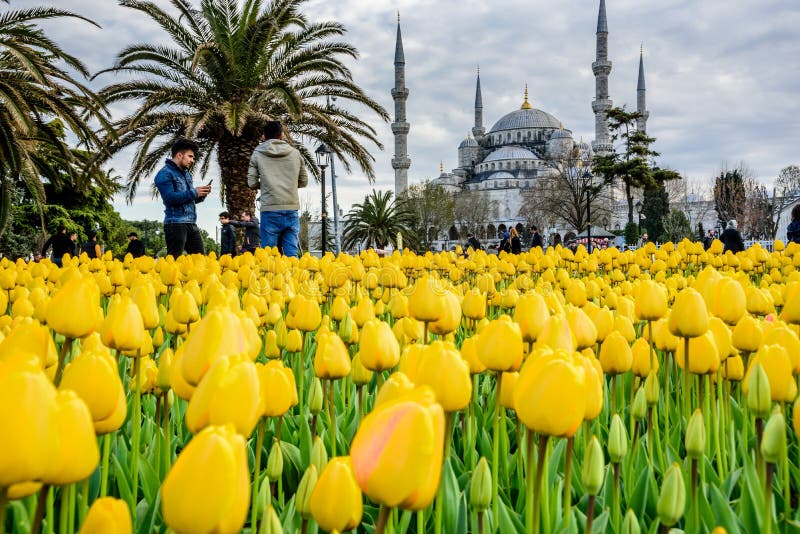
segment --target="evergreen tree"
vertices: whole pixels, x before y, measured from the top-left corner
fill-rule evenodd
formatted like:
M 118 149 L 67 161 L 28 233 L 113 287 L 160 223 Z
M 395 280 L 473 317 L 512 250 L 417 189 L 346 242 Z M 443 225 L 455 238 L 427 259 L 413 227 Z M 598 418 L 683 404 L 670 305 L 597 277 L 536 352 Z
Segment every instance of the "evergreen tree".
M 643 219 L 642 224 L 650 239 L 655 240 L 660 240 L 664 231 L 664 225 L 663 220 L 669 213 L 669 200 L 667 191 L 662 183 L 658 183 L 653 187 L 644 189 L 642 208 L 642 215 Z
M 747 197 L 745 189 L 743 168 L 738 168 L 733 170 L 722 170 L 715 180 L 714 191 L 714 197 L 715 207 L 720 225 L 724 228 L 728 220 L 742 220 Z

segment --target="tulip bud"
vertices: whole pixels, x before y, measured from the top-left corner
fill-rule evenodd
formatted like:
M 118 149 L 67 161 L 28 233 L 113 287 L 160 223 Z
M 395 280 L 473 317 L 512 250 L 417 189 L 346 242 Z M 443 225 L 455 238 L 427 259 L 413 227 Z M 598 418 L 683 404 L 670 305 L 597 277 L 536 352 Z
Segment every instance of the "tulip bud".
M 690 418 L 688 422 L 685 438 L 685 445 L 688 456 L 693 459 L 698 460 L 702 458 L 705 453 L 706 445 L 706 431 L 702 411 L 698 408 Z
M 266 473 L 268 478 L 272 481 L 276 481 L 282 476 L 283 466 L 283 457 L 279 441 L 275 441 L 272 446 L 268 458 Z
M 603 452 L 597 437 L 593 436 L 590 444 L 587 448 L 584 457 L 582 472 L 582 482 L 588 495 L 596 495 L 602 487 L 604 476 L 605 464 L 605 460 Z
M 640 534 L 641 532 L 640 526 L 635 514 L 633 510 L 629 509 L 625 516 L 623 520 L 621 534 Z
M 319 378 L 315 377 L 312 382 L 308 402 L 309 410 L 312 415 L 317 415 L 322 409 L 323 405 L 324 395 L 321 381 Z
M 647 411 L 647 405 L 646 394 L 644 388 L 640 387 L 637 391 L 635 395 L 631 413 L 635 420 L 639 420 L 643 419 L 646 415 Z
M 492 495 L 492 480 L 491 471 L 485 457 L 481 457 L 473 473 L 470 484 L 470 504 L 474 510 L 479 512 L 484 511 L 490 506 Z
M 747 398 L 748 407 L 756 417 L 765 418 L 769 413 L 771 406 L 771 397 L 769 380 L 766 373 L 761 365 L 757 363 L 753 369 L 749 382 L 749 388 Z
M 160 354 L 158 362 L 158 366 L 157 385 L 162 391 L 166 391 L 170 389 L 170 376 L 173 360 L 173 349 L 167 348 Z
M 624 458 L 627 453 L 628 447 L 628 436 L 624 425 L 619 415 L 614 413 L 611 422 L 608 439 L 607 449 L 612 463 L 618 463 Z
M 352 316 L 350 312 L 349 312 L 344 315 L 344 319 L 340 321 L 339 326 L 338 333 L 340 338 L 346 343 L 350 343 L 351 339 L 352 339 L 354 326 Z
M 286 340 L 286 350 L 289 352 L 296 353 L 300 352 L 303 348 L 303 337 L 299 329 L 293 329 L 288 332 Z
M 92 504 L 78 534 L 88 534 L 100 532 L 113 532 L 122 534 L 131 533 L 132 529 L 131 515 L 127 504 L 125 501 L 109 497 L 104 497 L 97 500 Z
M 279 517 L 274 508 L 270 505 L 265 512 L 261 520 L 261 525 L 259 530 L 259 534 L 283 534 L 283 528 Z
M 658 402 L 660 394 L 660 387 L 657 375 L 655 372 L 651 372 L 646 378 L 644 387 L 646 396 L 647 404 L 651 406 L 655 405 Z
M 660 520 L 663 525 L 670 527 L 676 524 L 683 515 L 686 503 L 686 489 L 684 483 L 683 477 L 680 467 L 677 463 L 673 463 L 666 472 L 657 503 L 657 512 Z
M 770 417 L 764 429 L 761 445 L 761 454 L 766 462 L 774 464 L 780 460 L 781 453 L 786 450 L 786 425 L 784 417 L 778 406 Z
M 298 486 L 295 498 L 295 507 L 298 513 L 303 517 L 307 519 L 310 517 L 311 513 L 310 503 L 312 494 L 317 482 L 318 476 L 315 465 L 310 465 L 306 470 Z
M 323 441 L 319 436 L 315 436 L 313 440 L 310 456 L 310 463 L 316 467 L 317 471 L 321 473 L 328 463 L 328 455 Z

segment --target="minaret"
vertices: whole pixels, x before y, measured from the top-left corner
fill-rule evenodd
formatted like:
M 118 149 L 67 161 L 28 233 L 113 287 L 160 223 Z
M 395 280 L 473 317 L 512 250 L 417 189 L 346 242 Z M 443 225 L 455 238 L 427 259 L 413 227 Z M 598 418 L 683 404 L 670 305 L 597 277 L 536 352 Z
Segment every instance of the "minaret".
M 395 151 L 392 166 L 395 171 L 395 197 L 399 197 L 408 188 L 408 171 L 411 162 L 407 152 L 407 136 L 411 127 L 406 120 L 406 102 L 409 92 L 405 85 L 405 65 L 400 24 L 400 17 L 398 11 L 398 18 L 396 44 L 394 64 L 395 68 L 395 87 L 390 91 L 395 104 L 395 120 L 391 126 L 395 141 Z
M 475 103 L 475 123 L 472 132 L 476 140 L 480 142 L 485 133 L 485 129 L 483 126 L 483 113 L 482 96 L 480 78 L 480 69 L 478 66 L 477 75 Z
M 637 112 L 642 116 L 637 121 L 637 130 L 643 133 L 646 133 L 646 127 L 649 116 L 649 111 L 646 110 L 646 98 L 645 79 L 643 63 L 643 45 L 640 49 L 640 56 L 638 80 L 637 91 Z
M 593 144 L 594 152 L 599 155 L 607 154 L 613 150 L 608 127 L 607 111 L 611 109 L 613 104 L 609 97 L 608 78 L 612 68 L 612 64 L 608 59 L 608 30 L 605 0 L 600 0 L 596 38 L 596 61 L 591 64 L 596 80 L 596 95 L 591 107 L 595 114 L 595 140 Z

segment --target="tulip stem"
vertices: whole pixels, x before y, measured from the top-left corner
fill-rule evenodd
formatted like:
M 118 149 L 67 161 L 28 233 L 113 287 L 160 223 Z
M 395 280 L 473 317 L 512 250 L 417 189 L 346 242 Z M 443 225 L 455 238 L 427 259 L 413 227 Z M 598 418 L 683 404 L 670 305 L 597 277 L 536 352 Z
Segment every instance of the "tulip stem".
M 257 510 L 260 472 L 261 468 L 261 459 L 264 435 L 267 422 L 267 418 L 262 418 L 258 431 L 254 458 L 255 464 L 254 468 L 253 485 L 251 507 L 251 517 L 250 523 L 252 532 L 257 532 Z
M 535 479 L 535 485 L 533 493 L 532 514 L 532 524 L 528 525 L 528 533 L 538 534 L 540 529 L 541 496 L 543 476 L 545 469 L 545 460 L 548 443 L 548 436 L 539 434 L 538 439 L 537 469 Z
M 502 378 L 502 372 L 496 372 L 496 387 L 494 399 L 493 436 L 492 465 L 492 484 L 493 510 L 493 520 L 496 524 L 498 518 L 499 509 L 498 494 L 499 440 L 500 434 L 499 428 L 500 412 L 500 394 Z
M 683 388 L 682 395 L 683 393 L 684 415 L 687 422 L 690 417 L 690 405 L 691 401 L 690 396 L 690 348 L 689 337 L 684 337 L 684 358 L 683 381 Z
M 132 479 L 131 490 L 131 498 L 130 509 L 135 531 L 136 527 L 136 512 L 138 500 L 138 469 L 141 429 L 141 384 L 140 386 L 141 358 L 138 349 L 137 354 L 134 360 L 134 392 L 132 412 L 132 442 L 131 475 Z
M 755 420 L 756 434 L 757 438 L 756 449 L 756 459 L 757 471 L 761 479 L 764 480 L 765 476 L 764 466 L 764 462 L 763 457 L 761 453 L 761 446 L 763 435 L 763 418 L 756 416 Z
M 59 504 L 60 508 L 59 513 L 59 534 L 66 534 L 69 514 L 68 507 L 69 502 L 68 493 L 68 486 L 62 486 L 60 493 L 60 500 Z
M 771 463 L 766 463 L 766 470 L 764 494 L 764 534 L 771 534 L 772 530 L 773 517 L 772 510 L 772 499 L 773 495 L 772 486 L 775 465 Z
M 564 491 L 563 499 L 564 509 L 564 521 L 565 527 L 569 525 L 571 502 L 571 482 L 572 466 L 574 442 L 574 436 L 570 436 L 567 440 L 567 444 L 565 460 Z
M 81 500 L 79 510 L 79 524 L 82 525 L 85 519 L 88 512 L 89 486 L 89 478 L 85 478 L 81 483 Z
M 417 511 L 416 515 L 417 525 L 417 533 L 424 533 L 425 531 L 424 524 L 425 526 L 425 508 Z
M 700 529 L 699 505 L 697 497 L 698 483 L 698 463 L 696 459 L 692 457 L 691 462 L 691 479 L 692 501 L 693 515 L 696 529 Z
M 334 380 L 329 380 L 329 393 L 328 404 L 330 424 L 329 432 L 330 434 L 331 458 L 336 458 L 336 429 L 335 406 L 335 393 Z
M 374 532 L 374 534 L 383 534 L 391 512 L 391 508 L 384 505 L 381 505 Z
M 107 493 L 110 455 L 110 447 L 111 433 L 106 433 L 102 439 L 102 452 L 101 475 L 100 498 L 105 497 Z
M 9 501 L 8 496 L 8 488 L 0 488 L 0 530 L 5 530 L 5 523 L 6 513 Z
M 588 499 L 587 508 L 587 515 L 585 532 L 588 534 L 591 534 L 592 530 L 592 526 L 594 517 L 594 512 L 596 497 L 595 495 L 589 495 Z
M 66 360 L 68 354 L 71 349 L 73 342 L 72 338 L 67 337 L 61 347 L 58 358 L 58 363 L 56 371 L 54 378 L 54 384 L 57 388 L 59 386 L 62 379 L 64 369 Z
M 51 488 L 48 484 L 43 484 L 39 491 L 34 517 L 31 530 L 32 533 L 43 532 L 41 527 L 45 512 L 45 507 L 47 507 L 48 515 L 48 529 L 52 530 L 52 509 L 53 505 L 52 501 Z
M 164 477 L 171 467 L 171 438 L 170 415 L 170 411 L 169 392 L 165 392 L 163 395 L 163 419 L 164 445 L 163 455 L 164 461 Z

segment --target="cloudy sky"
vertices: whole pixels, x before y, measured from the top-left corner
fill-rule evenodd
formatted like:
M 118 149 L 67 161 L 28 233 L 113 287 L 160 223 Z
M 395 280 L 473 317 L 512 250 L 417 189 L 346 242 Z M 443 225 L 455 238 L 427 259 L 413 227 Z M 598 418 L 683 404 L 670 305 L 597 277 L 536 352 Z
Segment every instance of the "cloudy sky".
M 347 39 L 361 51 L 360 60 L 350 63 L 356 82 L 390 111 L 396 14 L 400 10 L 405 49 L 409 122 L 410 183 L 438 175 L 440 160 L 448 170 L 457 164 L 457 146 L 472 125 L 476 65 L 480 65 L 483 91 L 484 119 L 487 129 L 503 115 L 518 108 L 527 82 L 533 106 L 555 115 L 576 136 L 592 140 L 594 131 L 591 103 L 594 93 L 593 62 L 598 0 L 505 0 L 501 2 L 470 0 L 308 0 L 307 10 L 312 19 L 341 21 L 348 29 Z M 745 161 L 759 179 L 769 182 L 784 165 L 800 163 L 800 76 L 796 75 L 800 46 L 800 3 L 796 0 L 650 0 L 607 0 L 610 35 L 611 97 L 616 105 L 635 107 L 639 46 L 644 45 L 650 132 L 656 139 L 662 162 L 696 181 L 705 182 L 722 166 Z M 52 5 L 92 17 L 102 29 L 70 20 L 47 24 L 49 34 L 68 51 L 82 58 L 93 72 L 112 65 L 116 53 L 131 43 L 165 41 L 155 24 L 111 0 L 11 0 L 14 7 Z M 374 149 L 377 189 L 393 189 L 391 126 L 365 114 L 380 133 L 385 150 Z M 150 199 L 148 182 L 132 206 L 120 199 L 115 205 L 126 219 L 161 218 L 161 201 Z M 339 175 L 340 205 L 345 211 L 371 188 L 363 175 Z M 220 207 L 216 180 L 215 191 L 200 211 L 200 224 L 212 233 Z M 300 198 L 312 208 L 319 205 L 319 188 L 311 185 Z M 111 163 L 121 175 L 127 174 L 130 154 L 122 154 Z M 105 74 L 94 84 L 98 87 L 115 79 Z M 167 0 L 153 0 L 167 7 Z

